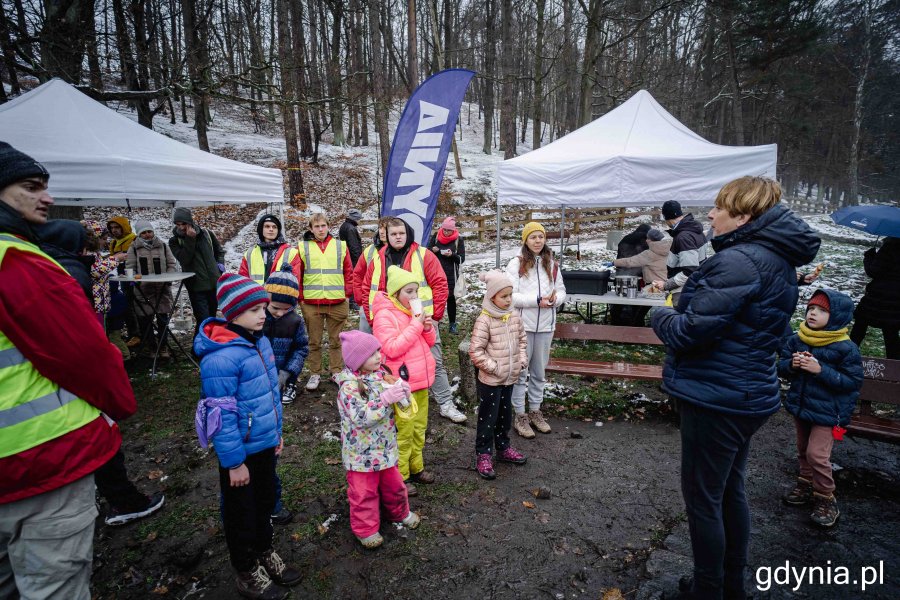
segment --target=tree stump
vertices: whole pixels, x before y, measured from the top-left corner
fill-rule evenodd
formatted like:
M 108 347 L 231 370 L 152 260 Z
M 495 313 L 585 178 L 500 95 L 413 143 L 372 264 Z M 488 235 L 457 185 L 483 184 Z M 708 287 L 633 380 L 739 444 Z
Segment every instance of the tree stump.
M 476 403 L 478 399 L 476 389 L 477 371 L 468 354 L 470 343 L 470 339 L 465 339 L 460 343 L 458 348 L 460 377 L 459 390 L 460 396 L 464 399 L 467 404 L 471 405 Z

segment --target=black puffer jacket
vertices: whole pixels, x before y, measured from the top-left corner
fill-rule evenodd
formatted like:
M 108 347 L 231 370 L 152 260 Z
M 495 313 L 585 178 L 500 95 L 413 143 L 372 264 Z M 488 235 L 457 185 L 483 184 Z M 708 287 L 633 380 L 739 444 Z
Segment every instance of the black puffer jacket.
M 864 268 L 867 275 L 872 278 L 866 287 L 865 295 L 860 301 L 855 311 L 855 316 L 859 319 L 864 319 L 871 325 L 878 327 L 895 328 L 900 327 L 900 238 L 888 237 L 880 249 L 871 248 L 864 253 Z
M 345 242 L 353 265 L 355 265 L 363 251 L 362 241 L 358 229 L 358 223 L 348 217 L 340 226 L 338 235 L 338 239 Z
M 731 414 L 762 416 L 776 412 L 781 402 L 776 362 L 784 337 L 790 333 L 789 320 L 795 308 L 798 294 L 795 268 L 814 259 L 821 242 L 808 225 L 783 206 L 777 205 L 764 214 L 730 233 L 714 238 L 712 242 L 717 254 L 708 259 L 693 273 L 683 289 L 677 308 L 659 308 L 652 318 L 652 327 L 667 348 L 663 389 L 677 399 Z
M 707 242 L 703 229 L 702 224 L 696 221 L 692 214 L 688 214 L 673 228 L 667 231 L 673 239 L 667 263 L 668 277 L 673 277 L 679 273 L 692 274 L 706 258 Z
M 60 219 L 48 221 L 46 224 L 35 227 L 40 240 L 40 248 L 60 264 L 79 284 L 88 300 L 93 306 L 92 285 L 90 270 L 95 259 L 93 255 L 84 255 L 80 253 L 85 247 L 87 235 L 85 228 L 77 221 Z
M 456 280 L 459 267 L 465 260 L 465 245 L 462 236 L 459 236 L 452 242 L 445 244 L 438 241 L 438 234 L 434 233 L 429 242 L 428 248 L 433 252 L 435 247 L 439 249 L 435 254 L 439 261 L 447 278 L 448 284 L 451 291 L 451 296 Z M 448 257 L 439 252 L 448 248 L 452 252 Z
M 632 232 L 623 237 L 617 246 L 617 259 L 626 258 L 630 258 L 639 254 L 644 251 L 650 249 L 647 240 L 647 234 L 650 229 L 649 224 L 641 224 Z M 643 270 L 641 267 L 616 267 L 616 276 L 627 275 L 642 277 Z

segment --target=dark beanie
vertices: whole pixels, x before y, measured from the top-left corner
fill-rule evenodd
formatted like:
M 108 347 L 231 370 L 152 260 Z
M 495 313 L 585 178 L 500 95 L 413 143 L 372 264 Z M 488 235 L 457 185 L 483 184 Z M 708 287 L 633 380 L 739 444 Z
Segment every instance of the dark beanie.
M 673 200 L 668 200 L 662 206 L 662 215 L 665 220 L 671 220 L 683 215 L 682 209 L 680 203 Z
M 6 142 L 0 142 L 0 190 L 16 182 L 27 178 L 36 176 L 45 180 L 49 180 L 49 173 L 43 165 L 26 154 L 14 148 Z
M 183 222 L 194 226 L 191 210 L 187 208 L 183 207 L 178 207 L 174 209 L 173 216 L 173 222 Z
M 663 232 L 657 229 L 651 229 L 647 234 L 647 238 L 652 241 L 661 241 L 665 238 Z

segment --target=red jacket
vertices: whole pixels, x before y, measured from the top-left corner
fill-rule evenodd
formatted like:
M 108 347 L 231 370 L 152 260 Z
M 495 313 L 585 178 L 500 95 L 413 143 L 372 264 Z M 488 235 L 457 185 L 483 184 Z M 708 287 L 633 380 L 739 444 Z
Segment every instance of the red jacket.
M 423 249 L 422 253 L 425 278 L 433 293 L 433 317 L 434 321 L 440 321 L 444 314 L 449 293 L 449 289 L 446 276 L 438 259 L 431 251 Z M 379 251 L 377 255 L 368 266 L 362 288 L 364 292 L 362 302 L 356 300 L 364 309 L 366 315 L 370 315 L 370 323 L 372 319 L 371 307 L 369 305 L 369 290 L 372 283 L 375 262 L 380 261 L 381 268 L 378 291 L 387 291 L 386 284 L 385 254 L 390 246 L 385 244 Z M 412 242 L 403 263 L 402 268 L 409 270 L 414 253 L 419 246 L 417 242 Z
M 300 283 L 300 287 L 299 302 L 314 305 L 332 305 L 339 304 L 345 300 L 342 299 L 338 300 L 334 299 L 320 299 L 304 300 L 303 289 L 303 282 L 304 264 L 301 257 L 303 254 L 303 244 L 302 241 L 297 245 L 298 254 L 291 264 L 295 275 Z M 348 299 L 354 297 L 353 280 L 353 275 L 354 271 L 349 251 L 347 251 L 344 256 L 342 268 L 344 281 L 345 295 Z M 324 252 L 326 247 L 332 238 L 329 233 L 322 242 L 315 241 L 314 238 L 306 238 L 311 235 L 308 231 L 304 238 L 316 243 L 320 250 Z
M 360 306 L 364 306 L 366 297 L 368 296 L 368 288 L 364 288 L 363 286 L 366 280 L 366 275 L 368 264 L 365 260 L 365 252 L 358 259 L 353 271 L 354 277 L 354 282 L 353 289 L 355 302 Z
M 110 343 L 86 297 L 74 279 L 51 262 L 37 255 L 9 249 L 0 266 L 0 329 L 41 374 L 98 408 L 114 420 L 124 419 L 136 411 L 136 402 L 119 350 Z M 0 459 L 0 504 L 9 503 L 59 488 L 94 472 L 115 454 L 121 443 L 118 426 L 108 424 L 102 415 L 93 421 L 67 434 L 20 453 Z
M 274 273 L 275 268 L 282 255 L 292 247 L 290 244 L 285 243 L 278 248 L 272 261 L 272 268 Z M 238 274 L 245 277 L 249 277 L 249 266 L 245 255 L 242 255 L 241 263 L 239 267 Z

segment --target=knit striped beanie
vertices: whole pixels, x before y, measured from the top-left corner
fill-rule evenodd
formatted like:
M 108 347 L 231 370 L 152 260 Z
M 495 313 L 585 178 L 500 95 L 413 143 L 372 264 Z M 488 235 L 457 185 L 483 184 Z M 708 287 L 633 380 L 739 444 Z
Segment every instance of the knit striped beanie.
M 271 301 L 283 303 L 293 306 L 297 306 L 299 295 L 299 284 L 298 280 L 292 271 L 291 263 L 285 262 L 281 270 L 271 274 L 265 283 L 264 288 L 271 296 Z
M 231 321 L 257 304 L 268 304 L 269 296 L 263 287 L 246 277 L 233 273 L 225 273 L 218 279 L 216 294 L 219 308 L 227 321 Z

